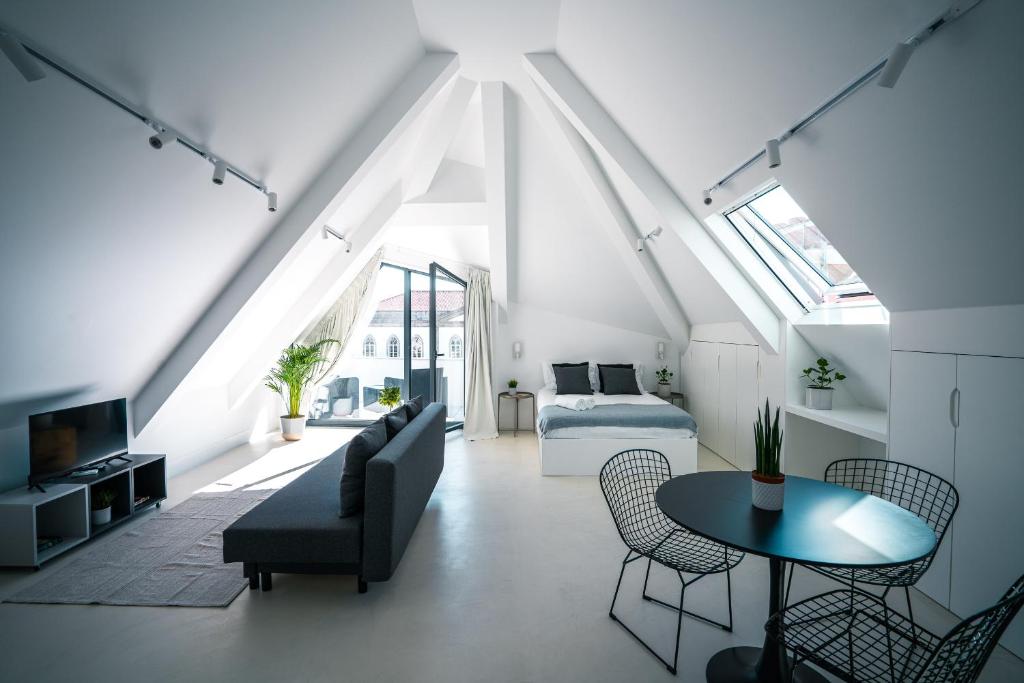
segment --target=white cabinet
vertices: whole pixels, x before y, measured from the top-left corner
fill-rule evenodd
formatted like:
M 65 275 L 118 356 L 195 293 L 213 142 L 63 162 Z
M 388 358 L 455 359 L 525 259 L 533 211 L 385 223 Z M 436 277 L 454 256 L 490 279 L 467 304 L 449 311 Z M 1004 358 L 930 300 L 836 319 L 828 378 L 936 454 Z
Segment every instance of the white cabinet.
M 759 395 L 758 346 L 718 342 L 692 341 L 683 364 L 687 376 L 684 380 L 689 389 L 688 408 L 698 425 L 700 443 L 740 469 L 753 469 L 753 445 L 752 426 L 756 418 Z
M 894 352 L 892 356 L 889 440 L 889 459 L 917 466 L 953 482 L 955 430 L 950 411 L 950 404 L 956 388 L 957 376 L 957 359 L 954 355 L 911 352 Z M 917 588 L 944 606 L 949 608 L 951 545 L 950 533 L 948 532 L 929 570 L 917 584 Z
M 960 616 L 967 616 L 994 603 L 1024 570 L 1024 506 L 1021 495 L 1024 469 L 1024 359 L 957 356 L 958 416 L 956 434 L 954 482 L 960 494 L 960 505 L 953 527 L 950 609 Z M 1008 628 L 1001 642 L 1019 655 L 1024 653 L 1024 626 L 1019 619 Z
M 889 442 L 889 459 L 919 466 L 952 482 L 960 495 L 959 509 L 931 568 L 918 584 L 918 588 L 963 618 L 993 604 L 1024 570 L 1024 511 L 1019 490 L 1024 477 L 1024 359 L 897 351 L 892 354 Z M 1024 623 L 1013 623 L 1000 642 L 1019 655 L 1024 654 Z

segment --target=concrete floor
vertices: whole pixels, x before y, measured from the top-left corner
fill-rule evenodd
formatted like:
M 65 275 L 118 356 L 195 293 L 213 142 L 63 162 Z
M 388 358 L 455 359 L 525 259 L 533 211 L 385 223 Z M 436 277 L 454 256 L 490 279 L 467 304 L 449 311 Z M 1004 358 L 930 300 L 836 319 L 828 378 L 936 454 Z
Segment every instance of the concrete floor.
M 731 635 L 692 620 L 684 620 L 679 679 L 675 679 L 606 615 L 624 548 L 615 532 L 595 478 L 540 478 L 535 441 L 530 435 L 467 444 L 457 432 L 448 437 L 446 469 L 394 579 L 357 595 L 354 578 L 275 575 L 272 593 L 245 591 L 226 609 L 0 604 L 0 681 L 381 681 L 548 681 L 703 680 L 707 659 L 722 647 L 761 643 L 767 607 L 767 562 L 748 556 L 733 574 L 735 630 Z M 170 505 L 215 482 L 232 485 L 261 481 L 277 485 L 352 436 L 352 430 L 314 429 L 299 443 L 244 446 L 171 481 Z M 643 571 L 636 562 L 627 572 L 618 606 L 623 617 L 661 652 L 669 653 L 674 638 L 675 614 L 639 599 Z M 724 580 L 714 577 L 697 583 L 687 593 L 687 608 L 725 619 Z M 984 682 L 1024 680 L 1024 662 L 998 649 L 981 678 Z M 943 633 L 954 619 L 925 598 L 916 594 L 914 609 L 922 624 Z M 653 593 L 671 601 L 678 593 L 675 575 L 656 569 L 652 574 Z M 36 573 L 0 571 L 0 598 L 36 579 Z M 793 585 L 797 595 L 832 586 L 825 579 L 801 571 Z M 725 462 L 703 448 L 699 458 L 703 469 L 728 468 Z M 292 470 L 277 481 L 274 474 Z

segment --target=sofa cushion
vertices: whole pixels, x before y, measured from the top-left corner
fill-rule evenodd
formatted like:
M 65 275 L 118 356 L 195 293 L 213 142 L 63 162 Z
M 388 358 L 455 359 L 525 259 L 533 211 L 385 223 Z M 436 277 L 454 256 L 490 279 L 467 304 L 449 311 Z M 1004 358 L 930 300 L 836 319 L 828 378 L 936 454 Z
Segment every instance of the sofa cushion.
M 340 479 L 340 517 L 349 517 L 359 513 L 363 510 L 366 472 L 366 463 L 387 444 L 387 433 L 383 417 L 363 430 L 350 441 L 346 450 L 343 468 Z
M 223 533 L 224 561 L 231 562 L 357 564 L 362 560 L 363 519 L 362 515 L 338 518 L 338 482 L 348 446 L 344 446 L 278 491 L 230 525 Z
M 397 407 L 388 413 L 384 415 L 383 420 L 385 425 L 387 440 L 390 441 L 408 424 L 409 416 L 406 406 L 402 405 Z
M 424 405 L 423 395 L 412 398 L 405 404 L 408 411 L 409 421 L 411 421 L 422 412 Z

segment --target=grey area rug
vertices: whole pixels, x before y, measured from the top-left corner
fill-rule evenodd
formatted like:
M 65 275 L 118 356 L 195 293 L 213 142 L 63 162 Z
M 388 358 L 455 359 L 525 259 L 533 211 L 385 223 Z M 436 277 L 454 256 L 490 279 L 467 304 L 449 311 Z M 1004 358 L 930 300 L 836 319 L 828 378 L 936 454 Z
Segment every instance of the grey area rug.
M 88 547 L 79 549 L 72 559 L 49 572 L 44 568 L 41 580 L 6 599 L 10 603 L 96 604 L 113 605 L 211 607 L 227 607 L 248 584 L 238 564 L 224 564 L 222 558 L 222 531 L 232 522 L 271 494 L 273 490 L 197 494 L 180 504 L 141 521 L 122 534 L 96 540 Z

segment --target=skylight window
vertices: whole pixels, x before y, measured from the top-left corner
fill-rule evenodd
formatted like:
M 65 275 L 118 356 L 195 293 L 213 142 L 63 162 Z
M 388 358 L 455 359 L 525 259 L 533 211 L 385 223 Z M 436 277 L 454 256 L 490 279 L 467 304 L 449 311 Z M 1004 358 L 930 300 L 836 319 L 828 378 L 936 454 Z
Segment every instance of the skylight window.
M 817 306 L 850 301 L 875 301 L 874 296 L 853 269 L 782 186 L 774 185 L 743 204 L 726 212 L 725 216 L 745 241 L 800 305 L 809 310 Z

